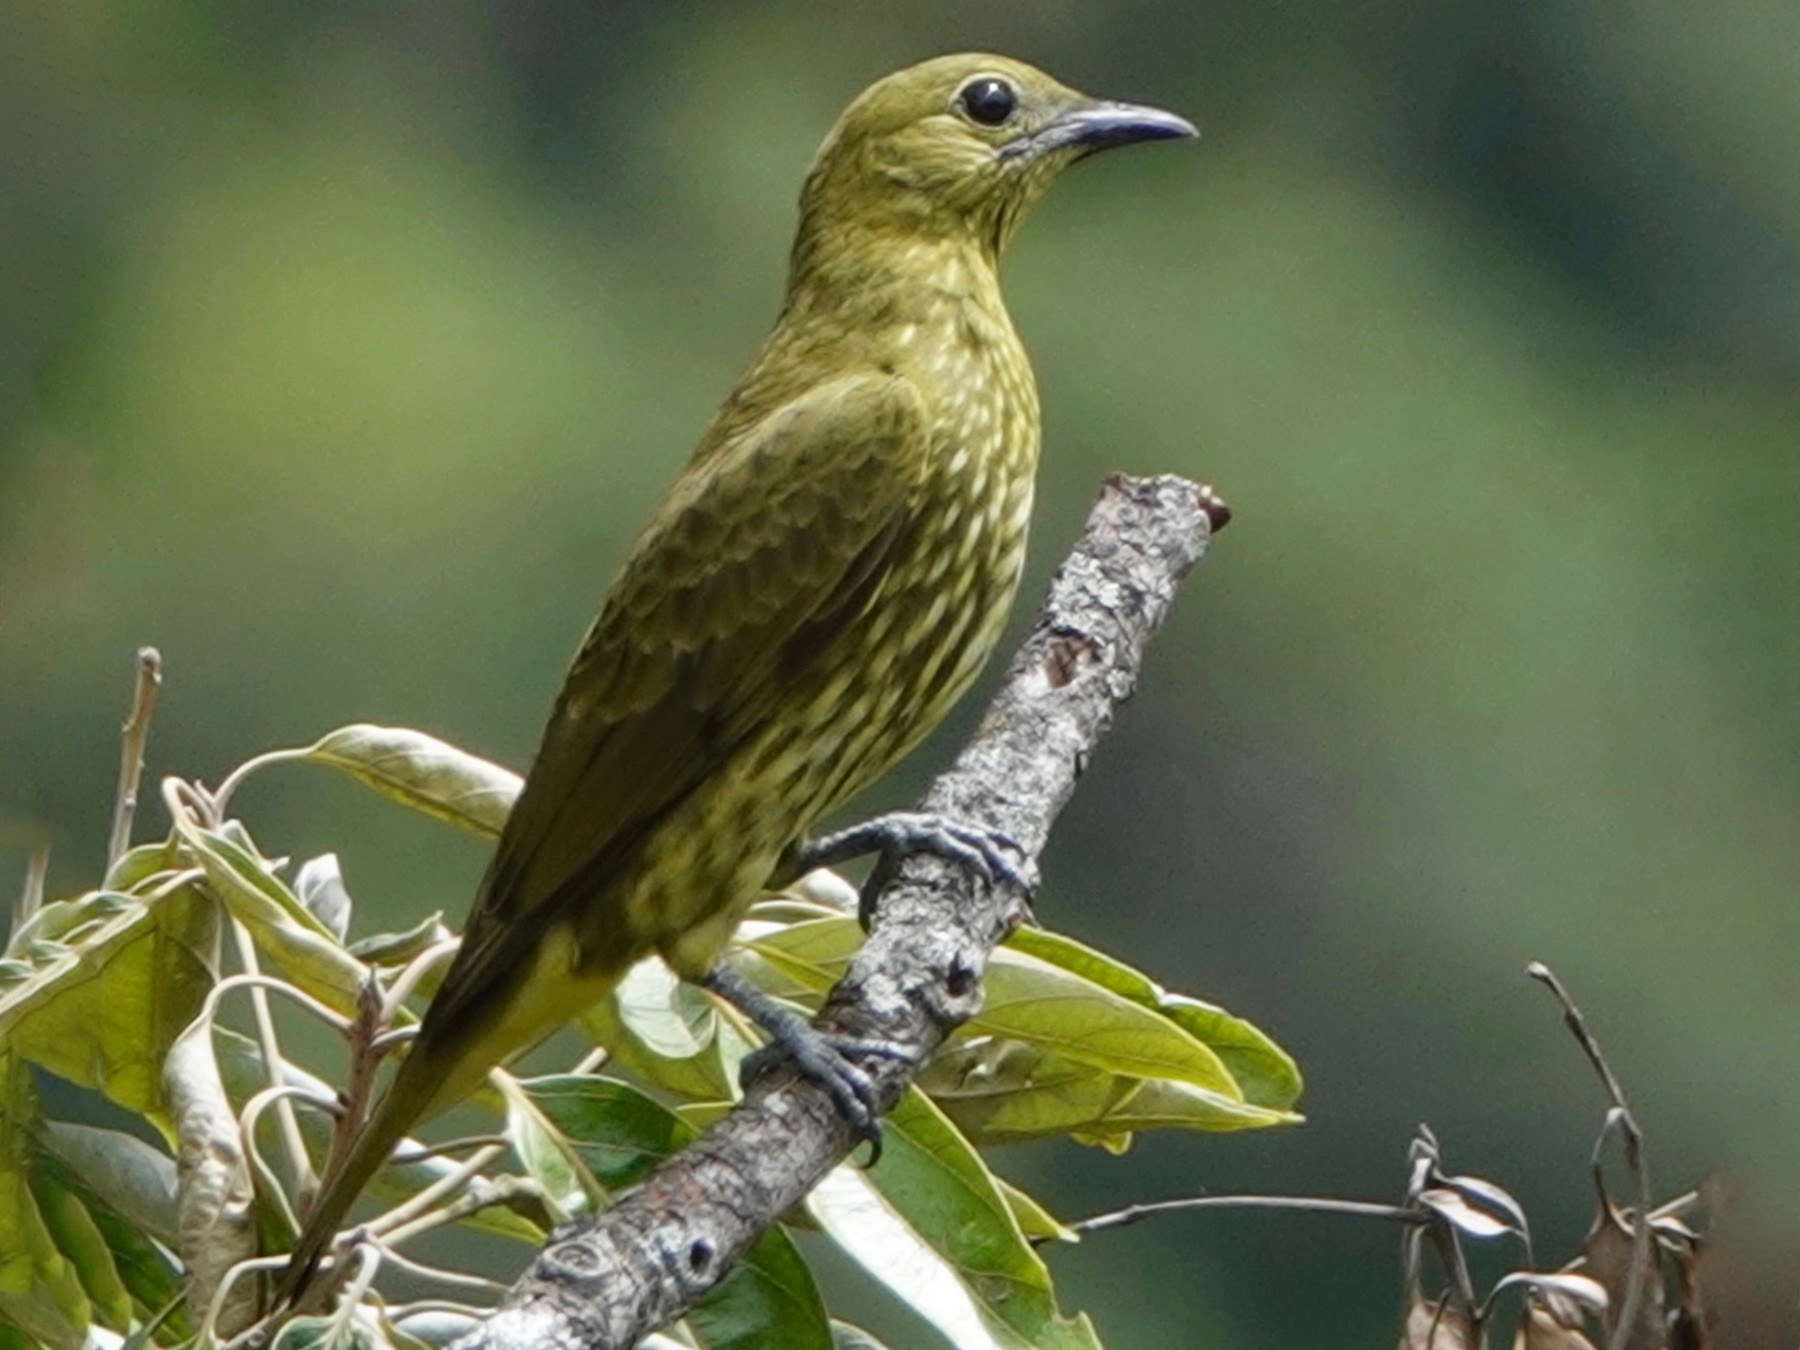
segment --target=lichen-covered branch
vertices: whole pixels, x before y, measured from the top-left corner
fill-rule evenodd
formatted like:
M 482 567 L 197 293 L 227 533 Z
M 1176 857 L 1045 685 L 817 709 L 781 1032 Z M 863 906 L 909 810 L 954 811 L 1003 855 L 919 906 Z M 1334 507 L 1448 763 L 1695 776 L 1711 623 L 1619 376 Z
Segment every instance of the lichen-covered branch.
M 490 1319 L 458 1342 L 457 1350 L 622 1350 L 682 1315 L 723 1277 L 739 1256 L 850 1152 L 856 1141 L 824 1090 L 787 1072 L 760 1077 L 735 1109 L 611 1210 L 560 1229 Z M 1043 611 L 971 741 L 926 794 L 920 809 L 1004 836 L 1034 862 L 1118 704 L 1132 693 L 1148 640 L 1165 618 L 1179 583 L 1228 514 L 1207 489 L 1176 477 L 1139 478 L 1109 479 L 1074 550 L 1059 569 Z M 950 1033 L 978 1010 L 988 954 L 1025 915 L 1018 896 L 932 855 L 902 858 L 882 889 L 869 937 L 820 1013 L 821 1026 L 905 1047 L 912 1059 L 866 1061 L 886 1110 L 900 1098 L 915 1071 Z

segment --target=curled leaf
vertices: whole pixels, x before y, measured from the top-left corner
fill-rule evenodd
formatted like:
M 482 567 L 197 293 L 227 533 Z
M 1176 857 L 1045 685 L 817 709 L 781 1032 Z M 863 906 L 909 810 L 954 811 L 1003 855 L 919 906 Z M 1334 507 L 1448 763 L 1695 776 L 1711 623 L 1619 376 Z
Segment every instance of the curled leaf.
M 303 862 L 295 874 L 293 889 L 299 901 L 339 943 L 344 942 L 350 922 L 353 904 L 344 883 L 338 858 L 335 853 L 327 853 Z
M 1437 1214 L 1462 1232 L 1479 1239 L 1490 1239 L 1503 1236 L 1514 1231 L 1512 1224 L 1497 1219 L 1472 1205 L 1459 1192 L 1443 1187 L 1432 1187 L 1421 1192 L 1417 1198 L 1419 1203 Z
M 250 932 L 259 950 L 298 988 L 341 1013 L 352 1016 L 369 976 L 368 968 L 345 950 L 339 941 L 276 874 L 274 864 L 260 856 L 239 831 L 205 829 L 184 812 L 175 816 L 176 832 L 205 874 L 209 889 Z
M 299 755 L 302 760 L 338 768 L 389 799 L 475 833 L 497 838 L 523 782 L 517 774 L 413 729 L 357 724 L 334 730 Z
M 225 1092 L 211 1040 L 212 1015 L 203 1013 L 178 1037 L 165 1062 L 164 1081 L 177 1138 L 177 1249 L 188 1271 L 188 1307 L 207 1309 L 222 1279 L 233 1264 L 259 1255 L 251 1177 L 235 1113 Z M 256 1314 L 254 1282 L 239 1280 L 217 1325 L 228 1334 L 247 1326 Z

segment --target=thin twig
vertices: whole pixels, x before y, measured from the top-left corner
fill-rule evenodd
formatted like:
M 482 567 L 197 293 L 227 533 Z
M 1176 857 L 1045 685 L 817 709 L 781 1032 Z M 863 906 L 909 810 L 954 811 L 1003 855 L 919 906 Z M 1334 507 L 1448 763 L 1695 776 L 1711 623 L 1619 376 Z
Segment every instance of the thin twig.
M 1120 1210 L 1069 1223 L 1067 1227 L 1077 1233 L 1097 1232 L 1126 1226 L 1163 1214 L 1212 1209 L 1259 1209 L 1296 1211 L 1372 1218 L 1415 1226 L 1423 1226 L 1431 1223 L 1431 1216 L 1422 1210 L 1382 1203 L 1299 1196 L 1242 1194 L 1192 1197 L 1130 1205 Z
M 577 1063 L 568 1070 L 571 1075 L 590 1076 L 598 1073 L 611 1057 L 611 1053 L 606 1047 L 597 1045 L 581 1056 Z
M 251 774 L 262 768 L 279 763 L 293 762 L 304 758 L 307 752 L 305 748 L 285 748 L 258 755 L 238 766 L 210 794 L 210 799 L 221 816 L 226 812 L 233 796 Z
M 322 1338 L 325 1345 L 346 1344 L 350 1340 L 346 1334 L 352 1321 L 357 1315 L 363 1300 L 373 1285 L 373 1281 L 381 1266 L 383 1254 L 377 1247 L 368 1247 L 359 1252 L 357 1270 L 344 1292 L 336 1310 L 331 1319 L 329 1333 Z
M 268 976 L 241 973 L 223 979 L 211 989 L 199 1015 L 204 1018 L 214 1017 L 223 996 L 240 988 L 257 988 L 266 989 L 283 995 L 305 1010 L 343 1034 L 349 1029 L 349 1021 L 321 1002 L 313 998 L 286 981 Z
M 523 1177 L 507 1176 L 472 1186 L 463 1194 L 448 1204 L 433 1209 L 417 1218 L 389 1230 L 380 1236 L 383 1242 L 393 1245 L 409 1241 L 425 1232 L 456 1223 L 483 1210 L 507 1204 L 516 1199 L 541 1196 L 541 1191 L 535 1182 Z
M 455 1194 L 472 1181 L 497 1157 L 505 1151 L 505 1145 L 490 1145 L 479 1150 L 454 1169 L 401 1204 L 394 1207 L 364 1226 L 371 1234 L 395 1242 L 394 1233 L 405 1231 L 410 1223 L 437 1205 L 439 1201 Z
M 1610 1114 L 1620 1130 L 1628 1170 L 1633 1176 L 1636 1194 L 1633 1222 L 1631 1258 L 1618 1318 L 1608 1341 L 1608 1350 L 1626 1350 L 1635 1325 L 1652 1255 L 1651 1200 L 1650 1180 L 1644 1153 L 1644 1137 L 1629 1107 L 1621 1085 L 1580 1010 L 1557 977 L 1546 964 L 1532 960 L 1525 969 L 1528 976 L 1547 987 L 1561 1006 L 1565 1023 L 1599 1077 L 1613 1108 Z
M 390 1024 L 403 1013 L 404 1004 L 427 975 L 449 961 L 461 946 L 461 938 L 450 938 L 434 944 L 427 948 L 404 967 L 384 996 L 381 1016 L 384 1025 Z
M 136 674 L 132 704 L 122 730 L 122 755 L 106 861 L 108 873 L 128 848 L 145 758 L 148 735 L 162 676 L 161 656 L 155 647 L 140 648 L 136 657 Z
M 500 1146 L 507 1146 L 510 1142 L 504 1134 L 484 1134 L 459 1137 L 428 1145 L 422 1145 L 407 1151 L 396 1151 L 389 1161 L 392 1166 L 410 1166 L 438 1157 L 443 1157 L 472 1148 Z
M 45 837 L 32 851 L 28 859 L 21 893 L 15 907 L 11 932 L 16 934 L 39 912 L 45 899 L 49 864 L 51 853 L 51 840 Z
M 420 1029 L 415 1023 L 385 1030 L 369 1038 L 368 1049 L 377 1061 L 399 1047 L 417 1038 Z
M 272 1102 L 292 1106 L 293 1098 L 300 1098 L 329 1116 L 335 1111 L 335 1103 L 319 1098 L 311 1087 L 299 1084 L 285 1084 L 262 1088 L 247 1101 L 238 1118 L 244 1149 L 261 1183 L 261 1188 L 278 1206 L 284 1219 L 291 1228 L 298 1232 L 299 1222 L 290 1204 L 288 1196 L 271 1167 L 263 1157 L 255 1132 L 262 1113 Z
M 463 1316 L 473 1320 L 485 1314 L 486 1308 L 438 1298 L 423 1298 L 396 1305 L 389 1309 L 389 1318 L 397 1323 L 410 1317 L 433 1312 L 440 1312 Z
M 481 1291 L 490 1294 L 504 1290 L 507 1286 L 503 1282 L 423 1262 L 398 1251 L 390 1239 L 370 1238 L 370 1245 L 381 1253 L 383 1260 L 412 1275 L 441 1284 Z
M 316 1180 L 292 1100 L 285 1094 L 275 1098 L 277 1119 L 292 1178 L 292 1193 L 297 1196 L 309 1193 Z M 276 1034 L 267 989 L 253 987 L 251 991 L 252 1010 L 268 1086 L 279 1089 L 286 1081 L 285 1063 Z M 254 942 L 242 922 L 233 918 L 230 925 L 244 972 L 251 975 L 261 974 Z
M 246 1259 L 235 1263 L 226 1271 L 214 1293 L 200 1328 L 201 1343 L 216 1342 L 218 1324 L 236 1284 L 245 1276 L 263 1271 L 273 1272 L 286 1264 L 285 1255 Z

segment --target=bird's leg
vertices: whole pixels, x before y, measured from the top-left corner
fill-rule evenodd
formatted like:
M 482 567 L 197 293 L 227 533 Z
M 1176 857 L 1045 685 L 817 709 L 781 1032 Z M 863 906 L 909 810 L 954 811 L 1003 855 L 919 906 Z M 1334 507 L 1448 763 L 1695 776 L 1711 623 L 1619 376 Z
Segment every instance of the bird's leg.
M 885 863 L 908 851 L 927 851 L 977 873 L 989 882 L 1011 886 L 1028 900 L 1037 886 L 1036 868 L 1019 845 L 998 832 L 963 824 L 935 814 L 918 812 L 896 812 L 882 815 L 800 845 L 789 857 L 794 876 L 879 852 Z
M 762 1073 L 785 1064 L 825 1089 L 858 1136 L 870 1142 L 877 1158 L 880 1150 L 879 1102 L 875 1084 L 866 1072 L 852 1061 L 851 1056 L 876 1056 L 911 1061 L 913 1053 L 895 1043 L 825 1032 L 721 962 L 703 979 L 703 986 L 740 1010 L 770 1036 L 770 1043 L 745 1058 L 740 1069 L 740 1081 L 746 1086 Z

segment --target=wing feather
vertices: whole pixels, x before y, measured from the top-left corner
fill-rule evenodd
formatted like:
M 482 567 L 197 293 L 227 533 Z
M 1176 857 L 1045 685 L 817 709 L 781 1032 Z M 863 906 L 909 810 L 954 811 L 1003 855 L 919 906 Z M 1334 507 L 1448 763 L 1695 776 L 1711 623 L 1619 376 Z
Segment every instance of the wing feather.
M 583 933 L 617 931 L 626 921 L 616 882 L 646 836 L 779 711 L 782 692 L 865 610 L 912 519 L 925 461 L 926 418 L 918 391 L 898 377 L 866 373 L 817 386 L 695 459 L 635 544 L 575 659 L 518 802 L 503 832 L 454 966 L 434 1001 L 428 1021 L 440 1023 L 481 1006 L 559 915 L 580 912 Z M 617 915 L 587 912 L 606 905 L 621 906 Z

